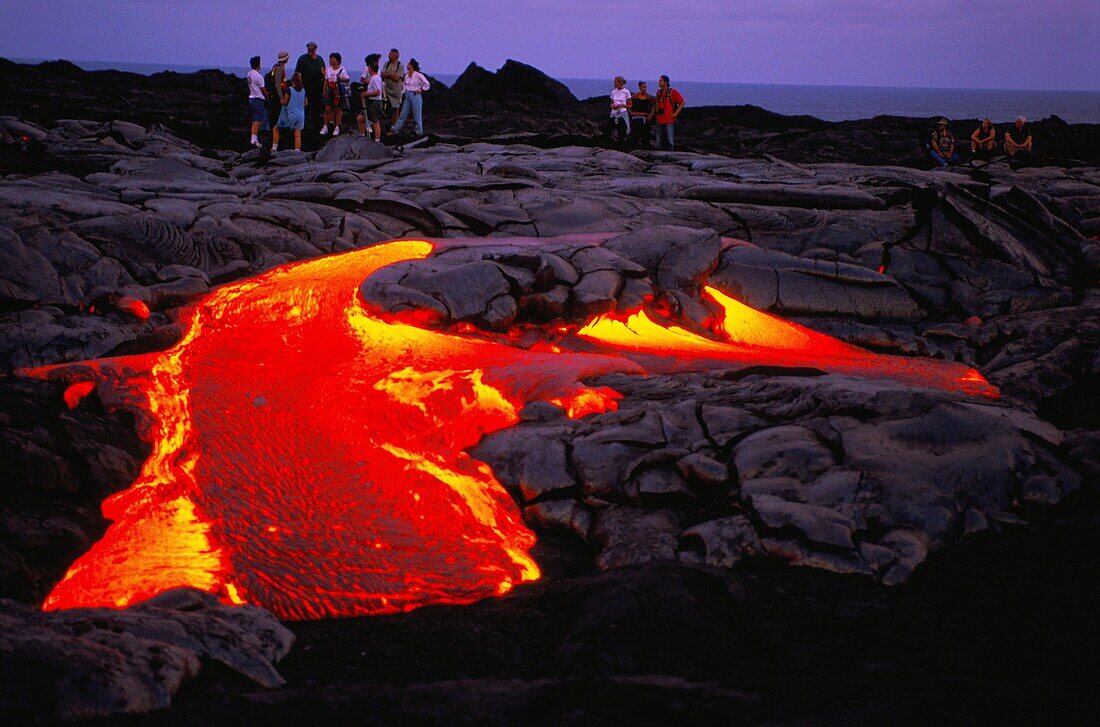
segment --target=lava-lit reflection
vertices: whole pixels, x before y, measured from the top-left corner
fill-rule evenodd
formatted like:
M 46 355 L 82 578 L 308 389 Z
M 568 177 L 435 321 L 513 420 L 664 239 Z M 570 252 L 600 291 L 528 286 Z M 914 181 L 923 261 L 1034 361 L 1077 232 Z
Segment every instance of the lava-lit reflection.
M 515 584 L 538 578 L 538 567 L 527 553 L 535 540 L 490 469 L 464 452 L 485 433 L 512 425 L 526 401 L 553 400 L 573 418 L 617 408 L 620 395 L 607 387 L 586 387 L 583 379 L 612 372 L 628 374 L 757 364 L 816 367 L 856 375 L 891 376 L 916 384 L 987 394 L 994 392 L 976 371 L 958 365 L 874 355 L 746 307 L 708 287 L 708 295 L 724 312 L 713 340 L 642 313 L 597 318 L 571 335 L 569 327 L 546 329 L 543 343 L 521 349 L 512 335 L 448 334 L 410 322 L 384 321 L 366 311 L 357 293 L 360 281 L 385 264 L 427 256 L 433 247 L 425 241 L 400 241 L 273 270 L 254 279 L 219 288 L 189 313 L 184 339 L 167 352 L 40 369 L 31 374 L 70 380 L 66 401 L 74 406 L 91 391 L 90 377 L 144 411 L 153 450 L 134 486 L 106 500 L 102 511 L 113 523 L 104 538 L 75 563 L 47 599 L 43 607 L 124 606 L 182 584 L 219 594 L 228 602 L 261 604 L 288 619 L 393 612 L 431 603 L 462 603 L 509 591 Z

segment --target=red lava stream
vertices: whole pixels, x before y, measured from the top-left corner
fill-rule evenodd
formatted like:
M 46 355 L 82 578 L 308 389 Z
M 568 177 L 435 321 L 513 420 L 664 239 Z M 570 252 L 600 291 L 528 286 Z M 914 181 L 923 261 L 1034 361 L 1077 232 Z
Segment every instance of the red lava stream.
M 107 405 L 127 405 L 140 413 L 153 450 L 134 485 L 103 502 L 103 514 L 113 522 L 104 537 L 74 563 L 43 604 L 44 609 L 98 606 L 123 607 L 173 587 L 190 586 L 219 595 L 228 602 L 259 604 L 288 620 L 396 612 L 434 603 L 468 603 L 540 577 L 528 552 L 536 540 L 521 520 L 515 503 L 486 466 L 464 453 L 485 433 L 513 425 L 524 402 L 556 400 L 574 417 L 616 407 L 616 392 L 579 383 L 589 377 L 611 372 L 637 374 L 758 364 L 813 367 L 844 374 L 892 378 L 915 385 L 996 397 L 979 372 L 958 364 L 875 355 L 742 305 L 708 287 L 707 295 L 725 310 L 713 340 L 638 313 L 597 318 L 578 330 L 546 332 L 546 341 L 524 350 L 504 336 L 471 336 L 432 330 L 371 316 L 358 294 L 359 282 L 383 265 L 428 256 L 433 245 L 422 241 L 396 241 L 349 253 L 283 266 L 252 279 L 219 288 L 187 312 L 185 336 L 169 351 L 47 367 L 21 373 L 70 381 L 65 400 L 73 407 L 95 386 Z

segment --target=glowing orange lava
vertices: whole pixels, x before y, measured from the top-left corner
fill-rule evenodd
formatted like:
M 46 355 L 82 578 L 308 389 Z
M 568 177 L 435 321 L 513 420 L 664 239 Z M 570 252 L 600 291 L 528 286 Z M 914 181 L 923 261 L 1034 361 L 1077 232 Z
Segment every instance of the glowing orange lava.
M 396 612 L 431 603 L 464 603 L 505 592 L 540 575 L 528 552 L 535 541 L 510 497 L 486 466 L 464 453 L 487 432 L 513 425 L 524 402 L 552 400 L 574 417 L 615 409 L 620 395 L 607 387 L 589 388 L 581 380 L 600 374 L 759 364 L 813 366 L 843 373 L 894 377 L 917 384 L 994 395 L 978 372 L 959 365 L 875 355 L 746 307 L 708 287 L 708 294 L 725 312 L 713 340 L 638 314 L 596 318 L 575 335 L 601 348 L 600 353 L 570 351 L 568 330 L 554 329 L 555 343 L 520 349 L 508 336 L 458 335 L 380 319 L 367 312 L 358 293 L 358 283 L 381 266 L 427 256 L 433 245 L 420 241 L 401 241 L 285 267 L 216 290 L 187 314 L 186 334 L 166 352 L 43 368 L 24 374 L 67 379 L 66 402 L 75 407 L 93 388 L 142 411 L 153 450 L 134 485 L 103 502 L 103 513 L 113 523 L 102 540 L 74 564 L 42 605 L 47 609 L 94 606 L 122 607 L 183 584 L 220 595 L 226 602 L 259 604 L 288 619 Z

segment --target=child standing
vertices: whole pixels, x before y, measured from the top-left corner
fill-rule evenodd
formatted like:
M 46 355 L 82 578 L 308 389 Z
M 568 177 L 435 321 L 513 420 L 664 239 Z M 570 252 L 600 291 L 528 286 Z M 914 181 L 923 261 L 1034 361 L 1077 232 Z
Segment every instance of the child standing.
M 301 73 L 295 73 L 292 78 L 291 83 L 281 101 L 283 105 L 277 124 L 273 132 L 273 145 L 271 151 L 276 153 L 279 142 L 280 128 L 294 129 L 294 143 L 295 151 L 301 152 L 301 135 L 305 122 L 305 108 L 308 103 Z

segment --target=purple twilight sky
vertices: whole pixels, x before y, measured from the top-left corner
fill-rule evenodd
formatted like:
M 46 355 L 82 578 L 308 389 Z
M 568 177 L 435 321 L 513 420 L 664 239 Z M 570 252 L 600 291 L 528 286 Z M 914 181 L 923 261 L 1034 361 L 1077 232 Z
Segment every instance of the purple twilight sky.
M 250 55 L 260 53 L 267 64 L 282 47 L 297 55 L 307 40 L 316 39 L 323 51 L 338 50 L 355 65 L 367 51 L 399 46 L 404 57 L 416 56 L 428 73 L 458 73 L 472 60 L 494 70 L 508 57 L 530 63 L 557 77 L 603 78 L 621 73 L 629 78 L 667 73 L 675 79 L 719 82 L 1100 90 L 1100 3 L 1096 0 L 994 0 L 985 3 L 962 0 L 651 0 L 632 2 L 545 0 L 451 0 L 447 2 L 366 2 L 315 0 L 289 3 L 266 0 L 4 0 L 0 5 L 0 56 L 243 67 Z

